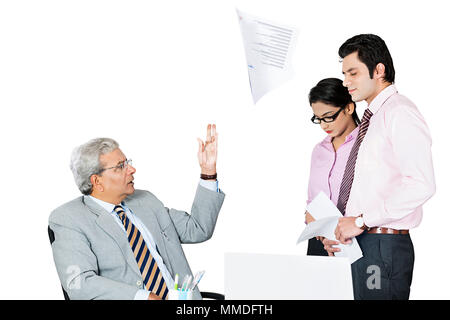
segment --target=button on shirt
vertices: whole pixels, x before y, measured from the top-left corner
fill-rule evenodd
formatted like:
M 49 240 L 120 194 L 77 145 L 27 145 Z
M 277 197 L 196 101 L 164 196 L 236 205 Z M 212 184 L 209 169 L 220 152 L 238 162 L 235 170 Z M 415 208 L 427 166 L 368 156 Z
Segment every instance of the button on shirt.
M 338 200 L 340 187 L 348 158 L 359 131 L 359 127 L 356 127 L 351 133 L 347 135 L 343 144 L 335 152 L 332 142 L 332 138 L 328 136 L 314 147 L 311 158 L 311 162 L 310 175 L 308 189 L 308 196 L 307 205 L 322 191 L 330 198 L 332 202 L 336 205 Z
M 414 104 L 404 96 L 400 95 L 394 85 L 390 85 L 375 97 L 368 107 L 373 114 L 368 130 L 358 152 L 353 183 L 346 210 L 346 216 L 356 216 L 363 214 L 365 224 L 370 227 L 384 227 L 396 229 L 410 229 L 419 225 L 422 218 L 422 206 L 435 192 L 435 182 L 431 151 L 431 139 L 429 131 L 424 119 Z
M 150 251 L 151 254 L 157 263 L 161 273 L 168 288 L 174 288 L 174 282 L 157 249 L 156 244 L 150 232 L 142 222 L 126 205 L 126 203 L 122 202 L 122 206 L 128 218 L 142 234 L 145 243 Z M 126 231 L 122 222 L 114 210 L 115 205 L 110 203 L 105 202 L 94 197 L 90 196 L 90 198 L 100 205 L 111 214 L 126 236 Z M 215 181 L 200 180 L 200 185 L 208 189 L 219 192 L 218 183 L 219 182 Z M 149 291 L 140 288 L 137 292 L 134 298 L 136 300 L 147 300 L 149 295 Z M 142 284 L 142 279 L 136 279 L 136 284 L 139 288 Z

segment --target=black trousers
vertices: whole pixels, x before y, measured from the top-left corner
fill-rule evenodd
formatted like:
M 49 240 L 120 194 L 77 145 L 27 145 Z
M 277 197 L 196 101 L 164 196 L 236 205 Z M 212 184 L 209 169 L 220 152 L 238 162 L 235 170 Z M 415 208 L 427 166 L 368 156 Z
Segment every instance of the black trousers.
M 409 234 L 403 235 L 379 234 L 368 234 L 365 232 L 356 238 L 357 239 L 364 256 L 351 265 L 354 294 L 355 300 L 408 300 L 409 296 L 413 273 L 414 259 L 414 248 Z
M 314 256 L 328 256 L 328 254 L 327 252 L 324 248 L 323 243 L 315 238 L 311 238 L 308 242 L 307 255 Z

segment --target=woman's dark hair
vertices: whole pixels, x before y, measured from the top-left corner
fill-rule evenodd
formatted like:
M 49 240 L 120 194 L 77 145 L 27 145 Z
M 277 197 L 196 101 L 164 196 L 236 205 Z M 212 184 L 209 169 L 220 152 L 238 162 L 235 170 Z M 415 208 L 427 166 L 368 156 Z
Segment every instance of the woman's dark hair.
M 355 109 L 352 114 L 352 118 L 357 126 L 361 122 L 356 112 L 356 104 L 352 100 L 352 96 L 348 93 L 348 89 L 343 86 L 343 81 L 339 79 L 335 78 L 327 78 L 322 80 L 314 87 L 310 91 L 308 96 L 310 105 L 317 102 L 321 102 L 338 108 L 345 108 L 349 103 L 353 103 Z
M 340 47 L 338 52 L 341 59 L 342 59 L 354 52 L 358 52 L 358 59 L 367 66 L 371 79 L 373 78 L 373 74 L 378 63 L 382 63 L 385 67 L 385 73 L 384 80 L 393 84 L 395 80 L 395 71 L 392 58 L 385 42 L 379 36 L 372 34 L 360 34 L 349 39 Z

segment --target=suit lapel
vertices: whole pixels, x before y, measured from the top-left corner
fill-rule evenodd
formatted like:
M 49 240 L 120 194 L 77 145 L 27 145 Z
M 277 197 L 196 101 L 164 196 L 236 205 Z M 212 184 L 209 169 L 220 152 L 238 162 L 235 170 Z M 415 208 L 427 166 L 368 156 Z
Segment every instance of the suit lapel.
M 130 246 L 127 238 L 123 231 L 111 215 L 111 214 L 88 197 L 85 196 L 83 200 L 86 205 L 91 212 L 97 215 L 96 224 L 104 231 L 115 241 L 121 250 L 123 255 L 125 259 L 132 269 L 135 272 L 139 275 L 141 274 L 138 267 L 136 260 Z

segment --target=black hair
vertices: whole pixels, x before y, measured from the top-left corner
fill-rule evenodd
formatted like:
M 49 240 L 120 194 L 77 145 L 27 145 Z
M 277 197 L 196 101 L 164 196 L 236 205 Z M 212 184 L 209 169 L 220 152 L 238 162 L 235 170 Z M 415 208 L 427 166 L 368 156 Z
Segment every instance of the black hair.
M 338 108 L 345 108 L 349 103 L 353 103 L 355 111 L 352 113 L 352 117 L 356 125 L 359 125 L 361 121 L 360 120 L 356 112 L 356 105 L 348 91 L 348 89 L 343 86 L 343 81 L 339 79 L 335 78 L 327 78 L 318 82 L 316 86 L 311 89 L 308 96 L 310 105 L 317 102 L 321 102 Z
M 354 52 L 358 52 L 358 59 L 367 66 L 371 79 L 373 78 L 373 74 L 378 63 L 382 63 L 385 67 L 385 73 L 384 80 L 393 84 L 395 80 L 395 71 L 392 58 L 384 40 L 378 36 L 373 34 L 360 34 L 349 39 L 340 47 L 338 52 L 341 59 L 342 59 Z

